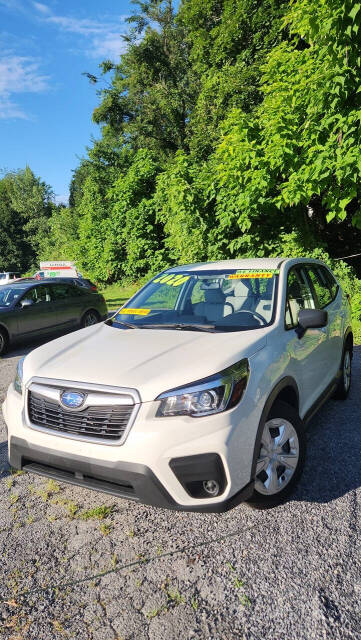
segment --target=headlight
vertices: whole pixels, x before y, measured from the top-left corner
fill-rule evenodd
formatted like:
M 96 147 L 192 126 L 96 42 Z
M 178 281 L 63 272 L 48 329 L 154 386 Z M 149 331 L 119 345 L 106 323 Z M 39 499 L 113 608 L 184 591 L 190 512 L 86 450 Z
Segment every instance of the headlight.
M 248 360 L 244 359 L 228 368 L 213 376 L 193 383 L 184 387 L 171 390 L 161 394 L 155 399 L 161 401 L 156 416 L 159 417 L 167 417 L 179 415 L 188 415 L 192 417 L 201 417 L 221 412 L 230 409 L 240 402 L 247 384 L 249 373 L 249 367 Z
M 14 382 L 14 386 L 15 390 L 19 393 L 22 394 L 23 371 L 23 364 L 25 357 L 23 357 L 18 361 L 15 379 Z

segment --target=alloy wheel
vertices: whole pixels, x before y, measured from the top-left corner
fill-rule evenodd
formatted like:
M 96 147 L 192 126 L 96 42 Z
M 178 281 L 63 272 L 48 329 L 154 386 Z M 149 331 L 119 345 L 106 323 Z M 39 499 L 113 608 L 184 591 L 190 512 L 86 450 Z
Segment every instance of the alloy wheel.
M 98 323 L 98 318 L 96 314 L 91 312 L 89 312 L 86 316 L 84 322 L 84 326 L 87 327 L 94 325 Z
M 348 391 L 350 386 L 351 380 L 351 358 L 350 353 L 347 349 L 344 356 L 343 371 L 343 378 L 344 388 L 347 393 Z
M 267 495 L 275 495 L 285 488 L 292 478 L 297 467 L 300 454 L 300 446 L 296 430 L 290 422 L 281 418 L 274 418 L 266 421 L 261 439 L 261 445 L 256 467 L 256 477 L 255 488 L 260 494 Z

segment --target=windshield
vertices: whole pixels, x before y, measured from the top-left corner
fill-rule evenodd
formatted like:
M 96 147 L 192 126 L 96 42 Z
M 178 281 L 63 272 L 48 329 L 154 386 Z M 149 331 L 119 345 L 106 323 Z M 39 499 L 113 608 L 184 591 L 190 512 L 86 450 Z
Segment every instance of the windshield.
M 27 287 L 11 286 L 4 286 L 0 288 L 0 308 L 12 306 L 23 294 L 26 290 Z
M 159 328 L 210 331 L 239 331 L 255 329 L 271 324 L 273 318 L 276 284 L 278 271 L 273 270 L 261 271 L 228 271 L 168 272 L 153 279 L 120 310 L 112 320 L 111 324 L 120 328 L 126 326 L 134 328 Z

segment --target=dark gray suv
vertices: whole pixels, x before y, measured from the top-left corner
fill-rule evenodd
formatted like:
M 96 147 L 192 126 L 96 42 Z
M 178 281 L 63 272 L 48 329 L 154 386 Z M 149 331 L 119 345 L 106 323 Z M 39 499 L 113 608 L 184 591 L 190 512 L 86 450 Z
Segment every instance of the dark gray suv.
M 53 278 L 39 282 L 29 281 L 21 281 L 0 287 L 0 356 L 13 343 L 65 332 L 89 326 L 107 318 L 107 308 L 105 300 L 102 295 L 80 287 L 58 278 L 55 283 Z

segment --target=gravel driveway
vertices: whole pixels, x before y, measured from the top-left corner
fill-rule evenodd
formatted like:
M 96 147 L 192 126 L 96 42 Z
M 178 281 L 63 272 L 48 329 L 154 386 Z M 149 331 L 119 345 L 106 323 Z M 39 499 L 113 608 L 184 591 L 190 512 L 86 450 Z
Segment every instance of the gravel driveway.
M 178 513 L 147 507 L 80 488 L 59 484 L 31 474 L 14 475 L 7 466 L 4 422 L 0 419 L 0 635 L 3 640 L 47 640 L 71 638 L 78 640 L 185 640 L 192 638 L 215 640 L 253 639 L 264 640 L 361 639 L 360 531 L 361 475 L 361 346 L 355 349 L 353 387 L 347 403 L 330 401 L 313 420 L 309 433 L 309 455 L 304 475 L 297 492 L 288 504 L 267 512 L 257 512 L 243 505 L 223 515 Z M 17 359 L 29 349 L 12 353 L 0 361 L 0 401 L 14 375 Z

